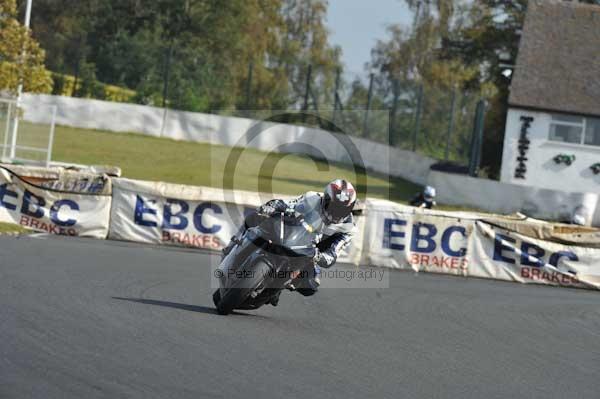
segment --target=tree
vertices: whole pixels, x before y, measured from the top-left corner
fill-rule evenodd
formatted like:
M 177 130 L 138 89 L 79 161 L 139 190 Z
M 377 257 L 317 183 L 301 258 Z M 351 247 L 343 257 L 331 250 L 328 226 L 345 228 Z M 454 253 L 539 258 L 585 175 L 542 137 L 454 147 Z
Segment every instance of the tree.
M 337 70 L 341 68 L 341 49 L 330 45 L 328 41 L 328 32 L 324 22 L 328 5 L 326 0 L 285 0 L 281 11 L 285 24 L 281 46 L 281 50 L 277 62 L 284 70 L 289 82 L 289 104 L 297 107 L 301 105 L 305 94 L 307 74 L 309 65 L 312 67 L 311 84 L 315 100 L 320 104 L 333 104 L 333 89 Z
M 17 9 L 15 0 L 0 0 L 0 89 L 15 95 L 20 84 L 23 84 L 24 91 L 37 92 L 49 92 L 51 88 L 51 80 L 49 72 L 45 69 L 44 62 L 45 53 L 31 36 L 30 30 L 20 24 L 17 20 Z
M 442 45 L 453 32 L 462 26 L 467 9 L 457 0 L 418 1 L 414 0 L 407 0 L 407 5 L 416 13 L 413 25 L 410 29 L 395 24 L 388 28 L 388 39 L 378 41 L 371 53 L 371 67 L 379 71 L 376 81 L 377 95 L 388 108 L 396 107 L 396 111 L 392 116 L 393 142 L 411 149 L 416 125 L 417 109 L 420 103 L 418 149 L 436 157 L 444 157 L 450 113 L 454 108 L 454 133 L 451 140 L 452 158 L 466 161 L 463 151 L 471 122 L 476 100 L 491 88 L 485 85 L 473 89 L 468 83 L 478 74 L 478 66 L 464 63 L 459 57 L 445 57 L 442 51 Z

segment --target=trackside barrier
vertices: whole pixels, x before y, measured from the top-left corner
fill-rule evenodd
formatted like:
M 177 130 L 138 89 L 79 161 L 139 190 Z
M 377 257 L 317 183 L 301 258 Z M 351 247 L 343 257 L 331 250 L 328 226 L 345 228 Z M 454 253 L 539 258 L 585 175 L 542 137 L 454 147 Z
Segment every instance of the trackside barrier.
M 244 216 L 266 201 L 272 199 L 274 195 L 262 196 L 255 193 L 240 191 L 230 192 L 212 188 L 115 178 L 113 182 L 113 195 L 109 239 L 133 241 L 155 244 L 193 247 L 214 250 L 221 250 L 238 230 L 243 221 Z M 361 253 L 363 218 L 359 217 L 357 221 L 359 232 L 355 244 L 347 248 L 341 259 L 345 262 L 358 264 Z M 290 196 L 274 196 L 282 199 Z
M 24 227 L 57 235 L 80 236 L 106 239 L 108 232 L 111 202 L 111 193 L 104 193 L 72 192 L 44 187 L 38 184 L 32 184 L 8 169 L 0 166 L 0 222 L 19 224 Z M 71 183 L 75 180 L 66 180 Z M 104 191 L 107 186 L 103 186 Z
M 477 214 L 446 212 L 431 212 L 378 200 L 367 200 L 368 211 L 363 256 L 361 263 L 394 268 L 519 282 L 596 289 L 600 289 L 600 249 L 536 239 L 498 226 L 492 218 L 481 219 Z M 506 222 L 506 218 L 499 217 L 498 222 Z
M 364 215 L 357 217 L 358 234 L 341 258 L 341 262 L 462 276 L 591 289 L 600 289 L 600 234 L 598 230 L 577 228 L 527 219 L 521 216 L 507 217 L 467 212 L 430 211 L 401 205 L 389 201 L 368 199 Z M 55 234 L 84 236 L 141 242 L 150 244 L 195 247 L 218 251 L 226 244 L 242 222 L 245 213 L 275 196 L 239 191 L 225 191 L 216 189 L 109 177 L 112 195 L 66 192 L 29 183 L 8 169 L 0 167 L 0 220 Z
M 565 245 L 531 238 L 520 234 L 478 221 L 470 238 L 468 251 L 471 261 L 470 276 L 496 279 L 526 283 L 534 283 L 581 288 L 600 289 L 600 249 Z
M 438 200 L 444 204 L 475 207 L 489 212 L 508 213 L 521 212 L 536 218 L 551 220 L 570 220 L 575 210 L 580 209 L 587 225 L 600 226 L 600 209 L 597 205 L 600 201 L 598 193 L 575 193 L 564 191 L 537 188 L 518 184 L 514 184 L 456 174 L 447 173 L 431 170 L 428 176 L 428 183 L 436 188 L 438 193 Z
M 242 205 L 233 207 L 228 206 L 222 191 L 210 188 L 198 187 L 124 179 L 113 179 L 113 205 L 111 210 L 110 239 L 134 241 L 155 244 L 174 245 L 216 250 L 220 250 L 237 231 L 237 227 L 242 223 L 244 214 L 260 203 L 256 195 L 240 195 Z
M 468 275 L 468 265 L 466 255 L 469 236 L 473 226 L 474 220 L 462 219 L 444 216 L 440 214 L 430 214 L 412 207 L 399 205 L 388 201 L 376 200 L 368 200 L 366 204 L 368 212 L 363 255 L 363 262 L 371 265 L 401 269 L 459 275 Z

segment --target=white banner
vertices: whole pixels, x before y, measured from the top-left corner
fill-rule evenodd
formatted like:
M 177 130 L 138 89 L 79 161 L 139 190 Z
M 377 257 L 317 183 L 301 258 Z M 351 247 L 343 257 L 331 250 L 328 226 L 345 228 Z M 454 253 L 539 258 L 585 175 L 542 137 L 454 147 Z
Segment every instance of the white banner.
M 122 240 L 220 250 L 227 244 L 242 222 L 244 213 L 253 210 L 256 206 L 233 206 L 225 204 L 222 191 L 217 189 L 123 179 L 113 179 L 113 204 L 111 212 L 111 221 L 109 238 Z
M 471 276 L 529 283 L 566 286 L 584 288 L 600 289 L 600 249 L 575 246 L 569 246 L 557 243 L 535 239 L 481 222 L 477 222 L 470 239 L 469 248 L 470 267 L 469 272 Z
M 404 206 L 381 200 L 371 200 L 367 202 L 368 216 L 366 223 L 362 263 L 377 266 L 520 282 L 593 289 L 600 289 L 600 248 L 593 248 L 562 244 L 555 242 L 537 239 L 478 220 L 481 215 L 464 213 L 431 211 Z
M 429 272 L 459 275 L 468 275 L 469 265 L 467 255 L 468 238 L 474 221 L 445 216 L 441 214 L 432 214 L 415 208 L 398 205 L 383 201 L 368 201 L 368 217 L 366 223 L 363 261 L 370 265 Z
M 254 210 L 265 200 L 257 194 L 239 191 L 226 195 L 223 190 L 205 187 L 199 187 L 116 178 L 113 182 L 113 200 L 109 238 L 123 240 L 159 244 L 194 247 L 212 250 L 219 250 L 229 243 L 231 237 L 236 234 L 243 221 L 245 215 Z M 359 232 L 355 245 L 349 246 L 340 257 L 339 262 L 359 263 L 361 252 L 363 221 L 359 220 L 357 224 Z M 236 201 L 235 206 L 229 203 L 230 198 Z
M 28 183 L 7 169 L 0 168 L 0 221 L 3 222 L 19 224 L 30 229 L 61 235 L 93 237 L 102 239 L 106 238 L 108 231 L 111 202 L 111 195 L 77 194 L 45 188 Z
M 80 169 L 68 169 L 56 166 L 52 167 L 30 166 L 24 165 L 0 164 L 1 167 L 18 176 L 24 181 L 32 184 L 41 188 L 72 193 L 78 193 L 100 195 L 111 195 L 111 183 L 110 176 L 104 173 L 102 169 L 110 171 L 120 172 L 119 168 L 103 167 L 92 167 Z

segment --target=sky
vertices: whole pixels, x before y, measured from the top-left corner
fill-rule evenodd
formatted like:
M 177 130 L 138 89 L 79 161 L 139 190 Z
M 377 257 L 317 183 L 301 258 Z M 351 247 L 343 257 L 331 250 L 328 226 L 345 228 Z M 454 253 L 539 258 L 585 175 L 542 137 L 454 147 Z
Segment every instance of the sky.
M 342 59 L 345 65 L 345 72 L 348 77 L 365 76 L 364 64 L 370 60 L 370 52 L 378 39 L 387 39 L 386 26 L 397 23 L 410 27 L 412 15 L 403 0 L 329 0 L 327 22 L 330 32 L 330 43 L 341 46 L 343 52 Z

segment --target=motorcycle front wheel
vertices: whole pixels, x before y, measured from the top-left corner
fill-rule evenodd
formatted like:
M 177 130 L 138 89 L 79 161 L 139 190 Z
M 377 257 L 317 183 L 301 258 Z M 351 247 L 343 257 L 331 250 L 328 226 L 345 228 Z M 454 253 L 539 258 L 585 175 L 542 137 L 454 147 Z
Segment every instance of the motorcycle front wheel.
M 250 266 L 245 270 L 252 273 L 245 273 L 243 278 L 237 278 L 221 298 L 218 289 L 213 295 L 213 301 L 219 314 L 226 315 L 230 313 L 236 308 L 244 303 L 250 294 L 258 288 L 271 270 L 270 266 L 262 260 L 258 260 L 257 262 Z

